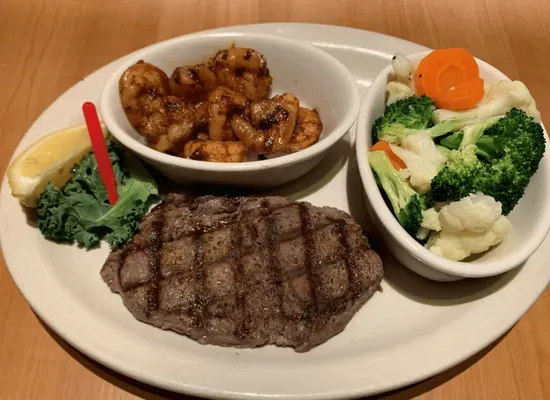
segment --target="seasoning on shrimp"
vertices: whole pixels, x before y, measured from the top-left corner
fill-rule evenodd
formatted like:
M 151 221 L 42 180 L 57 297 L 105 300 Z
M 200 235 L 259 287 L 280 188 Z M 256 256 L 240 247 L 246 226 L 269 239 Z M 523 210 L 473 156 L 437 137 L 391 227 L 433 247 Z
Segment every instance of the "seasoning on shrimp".
M 291 138 L 287 146 L 283 151 L 289 153 L 300 151 L 318 142 L 323 129 L 323 125 L 317 110 L 300 107 L 297 118 L 296 124 Z
M 208 101 L 208 116 L 209 120 L 208 127 L 210 139 L 217 141 L 226 141 L 236 139 L 228 117 L 230 113 L 237 111 L 243 113 L 247 112 L 250 101 L 244 96 L 237 92 L 222 86 L 210 93 Z
M 255 50 L 241 47 L 231 47 L 231 48 L 219 51 L 215 56 L 212 63 L 214 72 L 220 84 L 240 93 L 252 100 L 260 100 L 266 95 L 270 88 L 273 80 L 271 76 L 264 56 Z
M 189 101 L 194 103 L 205 100 L 209 92 L 215 89 L 218 85 L 216 76 L 208 66 L 204 64 L 197 64 L 195 65 L 188 65 L 176 68 L 171 75 L 169 83 L 172 94 L 176 96 L 181 97 Z
M 164 96 L 170 94 L 169 80 L 166 74 L 160 69 L 153 65 L 140 60 L 125 71 L 119 81 L 119 92 L 121 103 L 129 121 L 133 127 L 136 128 L 143 117 L 141 110 L 144 104 L 159 96 Z
M 128 68 L 122 76 L 119 82 L 119 89 L 122 106 L 132 126 L 147 139 L 149 143 L 154 149 L 164 152 L 174 152 L 192 135 L 196 122 L 196 116 L 193 107 L 181 99 L 170 94 L 168 78 L 162 70 L 150 64 L 141 61 Z
M 250 120 L 244 115 L 236 115 L 231 118 L 231 125 L 236 136 L 252 151 L 263 154 L 270 154 L 282 151 L 287 146 L 294 131 L 299 107 L 299 101 L 294 95 L 287 93 L 273 99 L 263 100 L 252 102 L 250 106 Z
M 248 150 L 246 146 L 241 142 L 227 141 L 197 140 L 191 140 L 186 143 L 184 147 L 183 157 L 195 160 L 215 162 L 243 162 L 247 160 Z

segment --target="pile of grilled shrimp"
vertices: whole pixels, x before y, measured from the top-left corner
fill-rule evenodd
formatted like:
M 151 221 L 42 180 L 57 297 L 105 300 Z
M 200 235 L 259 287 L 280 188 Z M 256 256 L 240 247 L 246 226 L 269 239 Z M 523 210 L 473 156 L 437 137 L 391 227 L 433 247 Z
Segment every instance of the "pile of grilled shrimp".
M 170 77 L 161 69 L 142 60 L 129 67 L 122 75 L 119 82 L 120 99 L 129 122 L 147 141 L 149 146 L 158 151 L 196 160 L 222 162 L 242 162 L 267 155 L 296 152 L 312 145 L 318 141 L 323 128 L 322 122 L 317 111 L 300 106 L 299 99 L 289 92 L 269 98 L 268 94 L 273 81 L 264 56 L 256 50 L 234 46 L 220 51 L 203 63 L 177 67 Z

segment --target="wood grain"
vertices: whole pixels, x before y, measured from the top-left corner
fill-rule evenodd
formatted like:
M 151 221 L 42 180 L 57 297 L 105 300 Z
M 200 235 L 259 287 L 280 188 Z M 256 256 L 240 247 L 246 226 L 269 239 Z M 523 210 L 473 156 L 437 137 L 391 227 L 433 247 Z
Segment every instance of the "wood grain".
M 335 0 L 322 2 L 317 0 L 194 0 L 178 1 L 120 0 L 0 0 L 0 144 L 0 170 L 3 174 L 13 150 L 30 125 L 50 103 L 79 80 L 103 65 L 141 47 L 170 37 L 214 27 L 261 22 L 311 22 L 350 26 L 385 33 L 432 47 L 460 46 L 469 48 L 474 54 L 499 68 L 513 79 L 521 79 L 530 87 L 544 117 L 550 117 L 550 74 L 546 73 L 550 60 L 550 2 L 546 0 L 513 1 L 503 0 Z M 104 368 L 77 353 L 41 324 L 17 290 L 1 259 L 0 277 L 0 399 L 81 399 L 184 398 L 141 385 Z M 418 385 L 377 398 L 396 399 L 520 399 L 541 400 L 550 398 L 550 319 L 550 294 L 548 290 L 525 317 L 494 346 L 454 369 Z

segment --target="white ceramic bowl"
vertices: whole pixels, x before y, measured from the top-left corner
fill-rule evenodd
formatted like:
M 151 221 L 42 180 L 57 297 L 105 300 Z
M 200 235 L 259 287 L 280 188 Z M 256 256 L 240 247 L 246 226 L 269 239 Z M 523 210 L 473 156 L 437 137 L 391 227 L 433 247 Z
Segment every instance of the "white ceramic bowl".
M 183 183 L 189 182 L 263 188 L 279 185 L 300 177 L 318 164 L 326 153 L 350 128 L 356 119 L 360 102 L 359 92 L 353 76 L 340 62 L 325 52 L 305 43 L 276 36 L 247 33 L 225 33 L 186 37 L 180 37 L 153 45 L 135 53 L 108 79 L 102 92 L 100 110 L 106 126 L 115 138 L 168 178 Z M 295 93 L 303 106 L 317 109 L 324 125 L 323 133 L 318 143 L 299 152 L 265 160 L 240 163 L 219 163 L 191 160 L 165 154 L 148 147 L 143 137 L 136 132 L 129 123 L 120 102 L 118 88 L 119 78 L 129 66 L 142 59 L 159 67 L 169 75 L 178 66 L 202 62 L 223 48 L 233 45 L 254 48 L 264 55 L 274 80 L 271 95 L 287 92 Z
M 464 278 L 476 278 L 501 274 L 521 265 L 525 262 L 544 240 L 550 228 L 550 206 L 548 202 L 550 198 L 550 157 L 547 137 L 547 150 L 537 173 L 533 176 L 524 196 L 509 216 L 514 228 L 502 243 L 471 261 L 465 262 L 451 261 L 435 255 L 422 246 L 403 229 L 385 203 L 368 163 L 368 152 L 372 144 L 372 124 L 385 110 L 385 87 L 392 69 L 389 64 L 372 83 L 362 103 L 358 117 L 356 147 L 358 164 L 366 196 L 366 200 L 370 216 L 378 228 L 392 254 L 403 264 L 413 271 L 429 279 L 440 281 L 452 281 Z M 481 60 L 477 60 L 482 78 L 489 82 L 508 79 L 504 74 Z M 408 57 L 416 64 L 429 52 L 413 53 Z

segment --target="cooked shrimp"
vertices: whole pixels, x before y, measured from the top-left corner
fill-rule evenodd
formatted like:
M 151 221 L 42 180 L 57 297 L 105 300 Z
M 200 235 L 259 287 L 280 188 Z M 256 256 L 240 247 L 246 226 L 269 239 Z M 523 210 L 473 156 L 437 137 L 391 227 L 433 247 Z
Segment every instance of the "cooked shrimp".
M 209 114 L 209 107 L 210 103 L 207 101 L 196 103 L 194 108 L 196 116 L 197 123 L 196 128 L 198 132 L 208 132 Z
M 169 79 L 167 75 L 160 69 L 153 65 L 141 60 L 128 68 L 122 75 L 119 81 L 119 92 L 121 103 L 131 125 L 135 128 L 139 125 L 143 117 L 143 113 L 142 109 L 144 104 L 151 101 L 159 96 L 170 95 Z
M 295 109 L 297 113 L 298 113 L 300 106 L 299 100 L 296 96 L 291 93 L 283 93 L 283 94 L 273 97 L 273 101 L 274 100 L 280 103 L 283 103 Z
M 152 147 L 161 152 L 171 152 L 178 151 L 186 140 L 190 137 L 194 130 L 196 122 L 195 112 L 192 106 L 186 103 L 182 100 L 174 96 L 158 96 L 151 101 L 144 103 L 142 118 L 136 129 L 146 137 Z
M 271 86 L 273 80 L 267 67 L 267 62 L 262 54 L 252 49 L 237 47 L 231 47 L 231 48 L 219 51 L 214 57 L 213 62 L 213 70 L 217 78 L 219 83 L 244 95 L 251 100 L 260 100 L 266 95 Z
M 191 140 L 184 145 L 183 157 L 195 160 L 218 162 L 243 162 L 247 160 L 248 149 L 242 142 L 224 141 L 199 140 Z
M 214 73 L 206 64 L 197 64 L 195 65 L 188 65 L 176 68 L 170 78 L 169 83 L 173 95 L 183 98 L 194 103 L 206 99 L 208 93 L 218 86 L 216 75 Z
M 314 144 L 318 141 L 323 129 L 323 124 L 317 111 L 301 107 L 300 107 L 295 127 L 290 141 L 284 151 L 291 153 L 299 151 L 308 147 Z
M 228 141 L 236 139 L 227 116 L 232 112 L 246 112 L 250 101 L 241 94 L 222 86 L 212 91 L 209 96 L 208 117 L 209 117 L 208 128 L 210 139 L 216 141 Z
M 231 125 L 236 136 L 252 151 L 262 154 L 269 154 L 281 151 L 287 146 L 294 131 L 299 107 L 299 100 L 293 95 L 288 93 L 269 100 L 262 100 L 250 103 L 250 119 L 247 119 L 245 115 L 234 115 L 231 119 Z
M 170 94 L 169 80 L 166 74 L 155 66 L 143 61 L 139 61 L 124 72 L 119 81 L 119 90 L 121 103 L 131 125 L 140 133 L 145 136 L 152 147 L 160 151 L 176 151 L 178 146 L 190 136 L 196 123 L 196 118 L 193 108 L 182 100 Z

